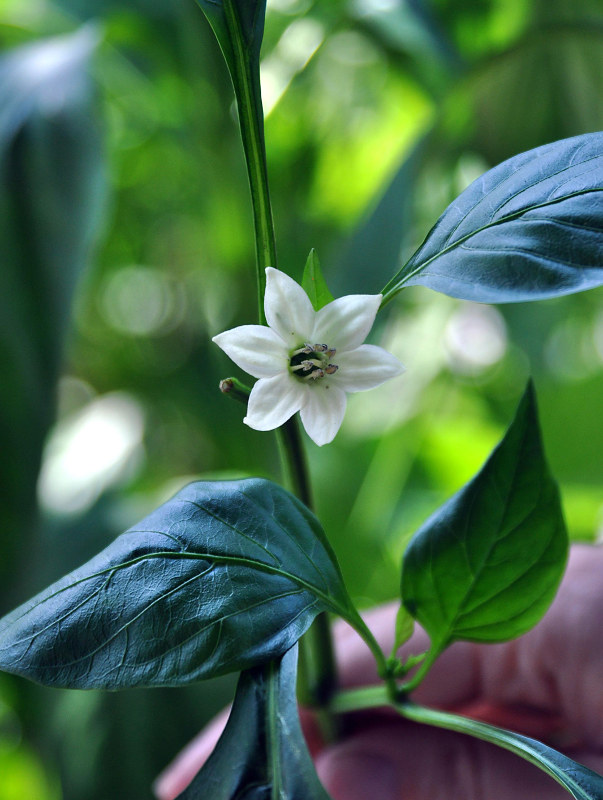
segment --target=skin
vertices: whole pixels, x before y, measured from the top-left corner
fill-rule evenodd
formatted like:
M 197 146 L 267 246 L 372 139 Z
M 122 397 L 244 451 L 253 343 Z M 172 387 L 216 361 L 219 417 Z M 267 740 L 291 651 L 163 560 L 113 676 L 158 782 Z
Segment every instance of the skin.
M 556 598 L 542 622 L 520 639 L 497 645 L 456 643 L 443 653 L 414 694 L 415 702 L 472 716 L 537 738 L 603 774 L 603 547 L 573 546 L 568 567 Z M 320 777 L 334 800 L 516 800 L 561 800 L 570 796 L 558 784 L 535 767 L 498 747 L 455 733 L 412 723 L 386 709 L 345 715 L 340 740 L 325 746 L 310 713 L 302 710 L 302 725 Z M 205 729 L 158 778 L 154 789 L 159 800 L 175 800 L 212 751 L 228 716 L 226 710 Z M 352 629 L 341 623 L 334 629 L 342 685 L 349 688 L 378 682 L 371 654 Z M 370 612 L 364 617 L 387 654 L 391 648 L 396 606 L 387 605 Z M 428 639 L 420 629 L 402 649 L 401 657 L 427 649 Z

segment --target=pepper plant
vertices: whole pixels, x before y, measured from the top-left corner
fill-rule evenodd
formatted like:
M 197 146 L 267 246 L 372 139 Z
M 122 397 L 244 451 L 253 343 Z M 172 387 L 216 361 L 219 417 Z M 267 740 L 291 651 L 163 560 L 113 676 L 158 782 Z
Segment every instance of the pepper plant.
M 303 701 L 317 707 L 326 735 L 337 735 L 336 715 L 367 708 L 389 707 L 406 719 L 466 733 L 512 751 L 551 775 L 577 800 L 603 800 L 603 778 L 542 743 L 482 722 L 415 704 L 412 693 L 444 650 L 456 641 L 496 643 L 522 635 L 540 620 L 553 599 L 566 565 L 568 542 L 557 485 L 548 468 L 540 434 L 534 385 L 529 382 L 507 431 L 478 474 L 429 518 L 410 541 L 402 563 L 396 649 L 410 637 L 415 619 L 426 629 L 431 646 L 405 660 L 385 655 L 348 594 L 333 549 L 311 507 L 310 480 L 296 413 L 311 439 L 319 446 L 330 444 L 343 421 L 347 393 L 373 389 L 388 379 L 399 380 L 404 368 L 396 356 L 366 341 L 377 314 L 408 286 L 419 284 L 458 298 L 485 303 L 527 302 L 582 291 L 603 284 L 603 132 L 552 143 L 513 157 L 479 178 L 443 213 L 419 249 L 379 292 L 332 298 L 313 249 L 298 282 L 278 266 L 270 203 L 259 73 L 266 0 L 198 0 L 220 43 L 234 86 L 251 192 L 255 234 L 259 320 L 215 335 L 214 342 L 257 382 L 250 388 L 233 376 L 222 381 L 221 390 L 247 406 L 243 422 L 258 431 L 277 431 L 292 491 L 261 478 L 191 483 L 89 561 L 0 620 L 0 667 L 48 686 L 109 689 L 182 685 L 231 672 L 240 672 L 233 708 L 216 750 L 181 796 L 182 800 L 256 798 L 320 800 L 328 797 L 313 768 L 297 715 L 297 686 Z M 381 684 L 345 692 L 338 687 L 330 628 L 334 614 L 353 626 L 374 656 Z

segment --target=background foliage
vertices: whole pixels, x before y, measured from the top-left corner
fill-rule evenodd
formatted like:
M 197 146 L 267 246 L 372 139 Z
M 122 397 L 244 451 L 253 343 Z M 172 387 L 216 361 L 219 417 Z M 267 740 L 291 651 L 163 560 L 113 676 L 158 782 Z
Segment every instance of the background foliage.
M 241 426 L 241 408 L 220 396 L 215 387 L 233 368 L 210 340 L 213 333 L 255 319 L 252 228 L 245 173 L 226 68 L 203 15 L 192 0 L 54 0 L 1 0 L 0 33 L 4 51 L 96 21 L 103 35 L 92 69 L 105 145 L 84 157 L 106 159 L 110 188 L 99 248 L 78 282 L 71 313 L 59 263 L 52 286 L 32 276 L 1 296 L 3 386 L 2 471 L 6 499 L 2 505 L 2 613 L 89 557 L 192 478 L 264 476 L 279 480 L 275 439 Z M 280 266 L 299 280 L 309 248 L 315 247 L 333 293 L 377 292 L 420 242 L 442 210 L 473 178 L 510 155 L 557 139 L 603 128 L 603 10 L 595 0 L 273 0 L 268 5 L 263 71 L 266 130 Z M 603 498 L 603 290 L 527 305 L 477 306 L 413 286 L 389 305 L 377 337 L 408 366 L 406 376 L 379 391 L 354 397 L 335 446 L 319 449 L 309 443 L 319 515 L 337 553 L 352 595 L 368 605 L 397 595 L 399 560 L 408 537 L 431 512 L 477 471 L 507 425 L 529 373 L 536 378 L 546 452 L 560 486 L 571 536 L 592 541 L 601 530 Z M 98 800 L 109 797 L 150 798 L 150 783 L 163 764 L 233 692 L 231 679 L 180 690 L 129 691 L 115 694 L 42 690 L 3 675 L 0 681 L 0 800 Z M 44 346 L 36 357 L 45 365 L 31 404 L 22 407 L 24 367 L 33 364 L 29 338 L 15 335 L 14 318 Z M 4 195 L 23 190 L 42 208 L 55 208 L 40 182 L 11 174 L 2 186 Z M 0 248 L 24 265 L 26 239 L 5 225 Z M 63 332 L 69 331 L 56 384 Z M 32 515 L 36 482 L 41 514 Z

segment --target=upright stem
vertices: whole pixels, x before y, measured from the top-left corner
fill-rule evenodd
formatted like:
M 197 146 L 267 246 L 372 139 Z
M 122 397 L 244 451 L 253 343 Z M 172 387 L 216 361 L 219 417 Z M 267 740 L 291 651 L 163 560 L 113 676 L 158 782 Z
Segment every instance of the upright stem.
M 237 73 L 233 80 L 237 100 L 238 114 L 252 200 L 256 253 L 256 267 L 260 323 L 265 324 L 263 301 L 265 289 L 265 268 L 269 266 L 277 267 L 276 244 L 268 182 L 259 69 L 259 59 L 252 58 L 244 46 L 243 36 L 233 36 L 234 69 Z M 240 20 L 231 0 L 223 0 L 224 11 L 228 25 L 231 30 L 240 30 L 241 26 Z
M 265 323 L 263 300 L 265 289 L 265 267 L 277 267 L 276 243 L 269 191 L 259 70 L 259 53 L 246 47 L 239 14 L 232 0 L 223 0 L 224 15 L 229 30 L 233 33 L 230 65 L 237 100 L 239 119 L 252 200 L 256 249 L 257 279 L 260 323 Z M 301 690 L 305 700 L 316 705 L 324 705 L 335 687 L 336 681 L 336 668 L 328 616 L 324 613 L 317 617 L 311 629 L 302 639 L 302 683 Z M 296 420 L 289 420 L 281 430 L 280 439 L 294 490 L 302 502 L 312 508 L 311 490 L 306 460 Z
M 283 457 L 288 465 L 289 477 L 293 490 L 299 499 L 309 508 L 313 509 L 313 501 L 306 455 L 302 443 L 297 419 L 293 417 L 288 420 L 278 431 L 281 441 Z
M 318 707 L 325 706 L 329 701 L 336 687 L 337 681 L 336 663 L 328 614 L 324 612 L 318 615 L 311 627 L 301 640 L 299 674 L 300 699 L 302 703 Z M 300 500 L 309 508 L 313 508 L 312 495 L 306 458 L 301 438 L 297 418 L 292 418 L 278 431 L 283 453 L 288 465 L 291 484 Z M 325 738 L 334 739 L 335 731 L 326 718 L 321 724 Z

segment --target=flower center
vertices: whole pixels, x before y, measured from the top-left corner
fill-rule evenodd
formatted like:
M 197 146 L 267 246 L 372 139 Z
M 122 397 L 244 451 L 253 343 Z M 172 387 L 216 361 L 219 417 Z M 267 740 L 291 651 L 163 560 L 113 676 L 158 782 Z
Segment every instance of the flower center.
M 326 344 L 311 344 L 305 343 L 303 346 L 297 349 L 290 354 L 289 370 L 299 379 L 305 381 L 313 381 L 322 378 L 326 375 L 333 375 L 339 367 L 331 361 L 336 352 L 335 348 L 331 348 Z

